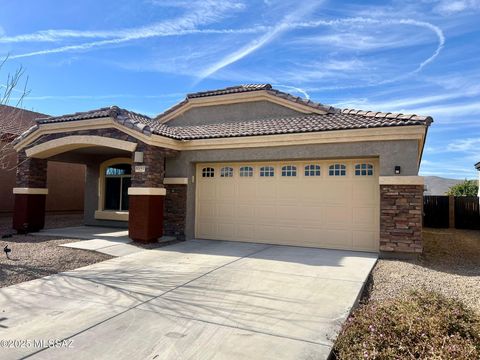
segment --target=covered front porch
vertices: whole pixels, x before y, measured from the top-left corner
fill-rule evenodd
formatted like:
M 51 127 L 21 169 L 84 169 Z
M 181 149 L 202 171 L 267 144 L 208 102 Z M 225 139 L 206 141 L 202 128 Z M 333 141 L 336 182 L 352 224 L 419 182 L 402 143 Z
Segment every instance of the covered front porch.
M 171 229 L 166 223 L 165 210 L 165 201 L 169 187 L 164 185 L 165 167 L 165 159 L 176 155 L 176 151 L 148 144 L 118 129 L 103 128 L 90 130 L 68 131 L 43 134 L 24 147 L 18 150 L 18 161 L 16 186 L 13 190 L 15 198 L 13 228 L 19 232 L 35 232 L 44 228 L 45 202 L 49 192 L 46 183 L 48 161 L 52 161 L 84 164 L 86 168 L 84 208 L 84 224 L 90 226 L 103 226 L 119 228 L 128 228 L 128 237 L 135 241 L 148 242 L 156 241 L 164 235 L 175 235 L 181 239 L 183 234 L 165 233 L 164 228 Z

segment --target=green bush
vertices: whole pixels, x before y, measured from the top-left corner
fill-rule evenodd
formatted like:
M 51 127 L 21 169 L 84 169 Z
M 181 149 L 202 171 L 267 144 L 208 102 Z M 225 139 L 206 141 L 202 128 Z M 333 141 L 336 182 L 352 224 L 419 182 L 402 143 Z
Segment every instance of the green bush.
M 344 325 L 334 347 L 334 353 L 338 359 L 451 359 L 476 360 L 480 359 L 480 319 L 478 315 L 456 300 L 450 300 L 439 294 L 430 292 L 412 292 L 407 295 L 391 300 L 376 301 L 363 305 L 353 312 Z

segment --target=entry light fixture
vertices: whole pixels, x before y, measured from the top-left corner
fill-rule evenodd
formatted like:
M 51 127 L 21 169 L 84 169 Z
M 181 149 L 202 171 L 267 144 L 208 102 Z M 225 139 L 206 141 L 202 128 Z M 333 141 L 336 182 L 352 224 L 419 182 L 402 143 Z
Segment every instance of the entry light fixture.
M 143 163 L 144 157 L 144 153 L 142 152 L 134 152 L 134 162 L 137 163 Z
M 396 175 L 397 173 L 397 175 L 401 173 L 401 167 L 399 166 L 395 166 L 394 171 Z

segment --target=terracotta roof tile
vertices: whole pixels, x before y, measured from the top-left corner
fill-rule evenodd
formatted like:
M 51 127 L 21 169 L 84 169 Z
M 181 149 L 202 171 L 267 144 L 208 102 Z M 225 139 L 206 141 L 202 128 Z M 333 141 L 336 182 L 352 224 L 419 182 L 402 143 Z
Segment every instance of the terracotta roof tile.
M 20 134 L 35 124 L 35 119 L 41 117 L 47 117 L 48 115 L 19 108 L 6 105 L 0 105 L 0 131 L 2 135 L 6 134 L 15 136 Z
M 396 113 L 388 113 L 350 109 L 341 110 L 303 99 L 269 88 L 267 91 L 272 91 L 282 97 L 290 97 L 296 101 L 320 108 L 329 110 L 324 114 L 308 114 L 299 116 L 274 118 L 237 122 L 229 122 L 217 124 L 209 124 L 193 126 L 171 126 L 149 117 L 114 106 L 95 110 L 54 117 L 37 119 L 37 124 L 15 140 L 19 141 L 45 123 L 64 122 L 109 117 L 120 124 L 147 135 L 156 134 L 174 139 L 185 140 L 265 135 L 314 132 L 338 130 L 400 126 L 423 125 L 429 126 L 433 119 L 427 116 L 407 115 Z M 265 89 L 267 85 L 243 85 L 254 89 Z M 226 90 L 215 90 L 208 93 L 213 95 Z

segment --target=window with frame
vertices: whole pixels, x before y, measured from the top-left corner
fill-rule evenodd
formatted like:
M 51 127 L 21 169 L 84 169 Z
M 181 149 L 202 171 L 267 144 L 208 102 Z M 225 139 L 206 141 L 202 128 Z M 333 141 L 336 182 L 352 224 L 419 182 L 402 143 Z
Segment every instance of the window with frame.
M 336 163 L 338 164 L 333 164 L 329 166 L 329 176 L 346 176 L 346 165 Z
M 305 170 L 304 175 L 307 176 L 321 176 L 321 174 L 320 165 L 314 164 L 308 164 L 310 165 L 306 165 L 304 169 Z
M 251 166 L 242 166 L 239 171 L 240 177 L 253 177 L 253 167 Z
M 293 165 L 287 165 L 282 167 L 282 177 L 293 177 L 297 176 L 297 167 Z
M 128 211 L 129 205 L 128 189 L 131 185 L 131 164 L 115 164 L 106 168 L 105 173 L 104 205 L 104 210 L 121 211 Z
M 231 167 L 222 167 L 220 173 L 220 177 L 233 177 L 233 168 Z
M 373 168 L 373 164 L 363 163 L 361 164 L 356 164 L 355 167 L 355 176 L 373 176 L 374 171 Z
M 274 167 L 272 166 L 264 166 L 260 168 L 260 177 L 274 177 Z
M 207 167 L 202 169 L 202 176 L 203 178 L 208 177 L 206 178 L 214 177 L 215 170 L 213 169 L 215 168 Z

